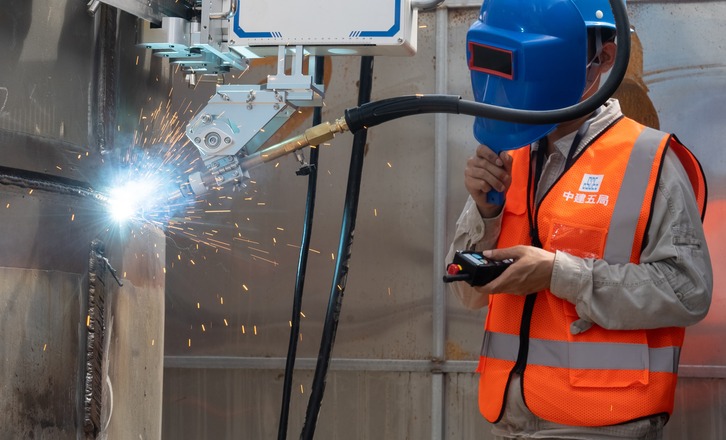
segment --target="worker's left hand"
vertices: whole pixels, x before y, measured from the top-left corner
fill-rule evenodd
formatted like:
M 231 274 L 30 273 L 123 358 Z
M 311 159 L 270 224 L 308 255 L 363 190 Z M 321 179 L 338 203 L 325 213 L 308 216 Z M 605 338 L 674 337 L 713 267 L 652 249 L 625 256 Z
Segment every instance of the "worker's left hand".
M 555 253 L 531 246 L 520 245 L 508 248 L 483 251 L 483 256 L 494 260 L 515 259 L 514 263 L 498 277 L 478 290 L 483 293 L 493 294 L 500 293 L 506 293 L 520 295 L 526 295 L 549 288 L 555 259 Z

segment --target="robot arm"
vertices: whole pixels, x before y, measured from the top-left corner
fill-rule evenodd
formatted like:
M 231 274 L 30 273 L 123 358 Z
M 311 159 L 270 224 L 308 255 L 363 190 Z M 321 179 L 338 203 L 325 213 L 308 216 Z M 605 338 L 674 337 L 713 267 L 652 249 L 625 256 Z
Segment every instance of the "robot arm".
M 196 0 L 193 7 L 194 15 L 190 20 L 177 17 L 163 17 L 160 28 L 147 23 L 142 30 L 140 45 L 180 66 L 192 86 L 202 75 L 219 75 L 235 70 L 246 71 L 252 58 L 277 56 L 277 74 L 268 76 L 264 85 L 218 85 L 215 94 L 187 125 L 186 135 L 199 151 L 208 171 L 192 173 L 180 189 L 184 196 L 201 195 L 213 187 L 229 184 L 242 185 L 248 177 L 247 170 L 252 162 L 258 163 L 262 155 L 253 161 L 247 158 L 257 153 L 263 144 L 301 107 L 322 106 L 325 89 L 322 84 L 315 84 L 312 57 L 308 58 L 307 73 L 303 73 L 307 55 L 414 55 L 416 50 L 417 8 L 428 8 L 443 1 L 389 0 L 370 0 L 352 3 L 327 0 L 279 0 L 273 9 L 267 2 L 244 0 Z M 365 13 L 373 8 L 381 12 L 376 14 Z M 311 26 L 311 23 L 324 23 L 326 26 Z

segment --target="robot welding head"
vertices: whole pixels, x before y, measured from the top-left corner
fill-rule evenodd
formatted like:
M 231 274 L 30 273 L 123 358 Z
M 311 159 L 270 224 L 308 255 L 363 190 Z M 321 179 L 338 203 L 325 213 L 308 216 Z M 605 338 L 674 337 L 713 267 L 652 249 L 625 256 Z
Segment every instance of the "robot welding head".
M 588 56 L 588 28 L 607 28 L 614 33 L 615 23 L 608 0 L 484 0 L 478 20 L 472 24 L 467 34 L 467 58 L 475 101 L 498 106 L 526 110 L 553 110 L 572 106 L 580 101 L 588 84 L 587 69 L 598 54 Z M 497 151 L 511 150 L 530 144 L 553 130 L 557 124 L 535 125 L 508 122 L 477 117 L 474 124 L 474 135 L 477 141 Z

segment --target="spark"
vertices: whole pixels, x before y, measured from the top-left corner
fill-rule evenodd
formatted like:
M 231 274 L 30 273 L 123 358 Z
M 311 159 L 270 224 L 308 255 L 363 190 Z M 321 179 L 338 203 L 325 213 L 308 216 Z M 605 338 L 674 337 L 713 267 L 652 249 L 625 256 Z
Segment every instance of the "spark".
M 223 319 L 225 326 L 228 326 L 229 325 L 227 319 L 225 318 Z
M 151 342 L 151 346 L 154 346 L 155 344 L 155 339 L 152 339 Z
M 241 328 L 242 334 L 246 334 L 245 327 L 244 325 L 241 325 Z
M 244 284 L 242 284 L 242 286 L 245 291 L 249 291 L 248 287 Z
M 45 343 L 43 347 L 43 351 L 45 352 L 47 348 L 47 343 Z
M 264 258 L 256 255 L 251 254 L 251 257 L 256 260 L 260 260 L 271 264 L 275 266 L 279 265 L 277 264 L 280 264 L 275 261 L 267 259 Z
M 387 166 L 390 168 L 392 168 L 392 164 L 389 162 L 387 162 Z
M 201 328 L 204 333 L 206 330 L 205 325 L 203 324 L 201 324 Z
M 257 327 L 255 324 L 253 327 L 254 335 L 257 335 Z

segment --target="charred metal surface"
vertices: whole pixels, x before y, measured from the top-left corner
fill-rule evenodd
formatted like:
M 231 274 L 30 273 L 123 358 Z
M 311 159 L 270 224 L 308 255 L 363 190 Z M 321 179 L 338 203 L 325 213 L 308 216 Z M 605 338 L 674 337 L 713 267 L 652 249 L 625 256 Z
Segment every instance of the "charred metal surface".
M 88 289 L 88 311 L 86 320 L 87 334 L 84 394 L 84 431 L 88 438 L 95 438 L 101 430 L 102 399 L 103 383 L 103 367 L 106 313 L 106 285 L 105 281 L 108 267 L 104 254 L 105 250 L 103 242 L 95 239 L 91 244 L 91 248 L 89 260 Z
M 25 170 L 14 169 L 0 166 L 0 185 L 7 185 L 16 186 L 22 188 L 37 189 L 59 194 L 79 196 L 92 198 L 101 201 L 106 199 L 106 196 L 94 190 L 89 186 L 82 182 L 57 176 L 48 175 Z
M 108 153 L 114 144 L 114 127 L 116 119 L 116 98 L 118 62 L 117 49 L 118 44 L 117 33 L 118 12 L 116 8 L 104 4 L 100 13 L 100 20 L 99 37 L 96 43 L 95 63 L 94 67 L 96 71 L 93 77 L 95 81 L 95 106 L 92 112 L 95 119 L 92 126 L 95 142 L 101 153 Z

